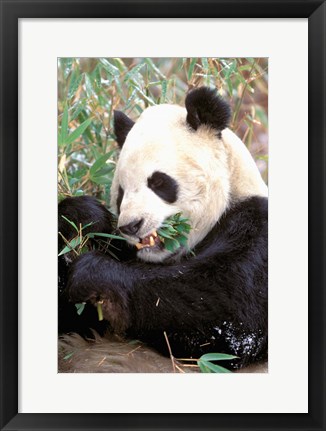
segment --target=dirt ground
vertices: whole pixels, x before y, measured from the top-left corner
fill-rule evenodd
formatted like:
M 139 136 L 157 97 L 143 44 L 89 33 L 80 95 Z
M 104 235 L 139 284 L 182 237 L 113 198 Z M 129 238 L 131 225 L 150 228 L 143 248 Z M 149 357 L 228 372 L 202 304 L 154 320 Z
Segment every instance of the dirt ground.
M 199 372 L 199 369 L 195 361 L 181 361 L 175 358 L 170 358 L 164 357 L 145 345 L 137 341 L 127 342 L 117 337 L 103 338 L 96 336 L 95 340 L 90 341 L 86 341 L 76 334 L 72 334 L 63 337 L 59 339 L 58 348 L 58 373 L 122 373 L 188 373 Z M 265 361 L 260 363 L 253 364 L 235 372 L 239 373 L 268 373 L 268 363 Z

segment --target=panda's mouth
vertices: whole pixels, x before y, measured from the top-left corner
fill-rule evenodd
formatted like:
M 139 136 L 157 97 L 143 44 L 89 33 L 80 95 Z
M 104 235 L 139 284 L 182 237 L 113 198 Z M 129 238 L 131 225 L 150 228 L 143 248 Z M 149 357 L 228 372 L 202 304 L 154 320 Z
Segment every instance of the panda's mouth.
M 139 250 L 146 248 L 160 247 L 162 244 L 162 243 L 155 229 L 152 233 L 145 237 L 144 238 L 140 238 L 138 243 L 135 244 L 136 248 Z

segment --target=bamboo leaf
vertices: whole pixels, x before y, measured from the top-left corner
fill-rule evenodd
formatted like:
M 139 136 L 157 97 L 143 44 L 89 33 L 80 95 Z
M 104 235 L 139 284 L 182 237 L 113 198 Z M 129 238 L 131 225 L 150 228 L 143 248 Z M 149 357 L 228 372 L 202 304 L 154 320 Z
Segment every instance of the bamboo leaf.
M 201 370 L 202 369 L 201 365 L 211 371 L 204 371 L 204 372 L 223 373 L 231 373 L 231 371 L 226 369 L 226 368 L 214 364 L 208 361 L 204 361 L 200 360 L 199 359 L 198 364 Z
M 98 178 L 96 177 L 106 176 L 111 173 L 113 174 L 113 172 L 115 168 L 115 164 L 113 163 L 105 165 L 102 169 L 101 167 L 98 171 L 96 171 L 92 178 Z
M 114 64 L 118 68 L 120 72 L 127 72 L 128 70 L 127 66 L 125 65 L 123 60 L 120 58 L 113 58 L 111 59 Z
M 92 118 L 89 118 L 86 120 L 71 133 L 66 139 L 65 144 L 70 144 L 72 143 L 80 137 L 85 131 L 88 128 L 92 121 Z
M 92 176 L 96 174 L 96 173 L 106 162 L 113 154 L 114 152 L 114 150 L 113 150 L 109 152 L 100 157 L 100 158 L 96 160 L 90 169 L 90 175 Z
M 190 81 L 192 77 L 195 65 L 196 65 L 197 59 L 198 58 L 192 58 L 191 62 L 190 60 L 190 65 L 188 71 L 188 81 Z
M 95 224 L 96 223 L 98 222 L 91 222 L 87 224 L 83 226 L 82 225 L 82 230 L 83 230 L 88 227 Z
M 86 73 L 85 74 L 85 83 L 86 91 L 87 95 L 89 98 L 96 95 L 96 93 L 93 87 L 90 76 Z
M 93 235 L 93 237 L 95 236 L 104 237 L 108 238 L 121 240 L 126 241 L 127 241 L 126 238 L 119 236 L 111 234 L 105 233 L 90 233 L 86 235 L 88 236 Z
M 72 225 L 77 232 L 78 234 L 79 230 L 78 227 L 76 225 L 73 221 L 69 220 L 68 218 L 63 215 L 60 216 L 65 220 L 71 225 Z
M 197 363 L 202 373 L 212 373 L 212 372 L 206 365 L 203 361 L 198 361 Z
M 166 238 L 164 242 L 165 247 L 168 251 L 173 252 L 178 249 L 180 245 L 179 244 L 175 239 L 172 239 Z
M 137 89 L 136 87 L 138 93 L 141 94 L 141 95 L 144 99 L 145 100 L 151 105 L 153 106 L 156 105 L 155 101 L 154 101 L 145 94 L 141 89 L 137 87 Z
M 61 125 L 61 142 L 65 142 L 66 138 L 68 134 L 68 107 L 66 103 L 65 106 L 63 113 Z
M 152 71 L 154 71 L 156 75 L 157 75 L 162 79 L 166 79 L 165 75 L 158 69 L 151 58 L 145 58 L 145 61 L 148 65 Z
M 208 71 L 209 70 L 209 66 L 208 59 L 205 57 L 201 59 L 202 63 L 202 65 L 205 71 Z
M 80 236 L 76 237 L 69 242 L 69 245 L 68 245 L 57 255 L 60 256 L 69 252 L 76 248 L 80 243 Z
M 175 237 L 176 241 L 181 245 L 186 246 L 188 241 L 188 238 L 187 237 L 182 235 L 177 235 L 179 236 Z
M 75 71 L 72 74 L 69 87 L 67 98 L 69 99 L 73 97 L 81 84 L 83 78 L 83 74 L 80 74 L 79 76 L 79 72 Z
M 59 59 L 64 63 L 62 63 L 64 68 L 64 78 L 67 79 L 70 73 L 72 68 L 73 60 L 72 58 L 63 58 Z
M 125 76 L 124 81 L 126 82 L 132 78 L 135 78 L 143 67 L 144 67 L 145 63 L 143 62 L 142 62 L 131 69 Z
M 84 310 L 86 303 L 76 303 L 75 306 L 77 310 L 78 315 L 81 315 Z
M 104 67 L 104 68 L 108 73 L 114 77 L 119 77 L 120 75 L 119 69 L 115 66 L 110 63 L 107 59 L 103 58 L 101 58 L 100 61 Z
M 71 113 L 71 117 L 70 121 L 72 121 L 76 119 L 85 108 L 85 107 L 87 103 L 87 99 L 85 98 L 80 100 L 75 104 L 75 108 L 72 114 Z
M 103 316 L 102 303 L 103 302 L 99 301 L 97 303 L 97 310 L 98 316 L 98 320 L 101 321 L 103 320 Z
M 62 359 L 67 360 L 69 359 L 73 356 L 74 352 L 73 352 L 70 353 L 63 357 L 65 358 Z
M 120 78 L 118 77 L 114 77 L 114 80 L 119 94 L 123 101 L 126 103 L 126 98 L 124 94 L 123 89 L 121 85 Z
M 157 231 L 158 235 L 163 237 L 164 238 L 172 239 L 172 236 L 167 233 L 167 232 L 162 229 L 158 229 Z
M 91 75 L 91 76 L 94 81 L 97 88 L 98 89 L 102 88 L 101 87 L 101 67 L 102 67 L 100 63 L 98 63 Z
M 108 176 L 103 176 L 99 177 L 95 176 L 96 177 L 92 177 L 91 180 L 93 182 L 96 184 L 101 185 L 111 184 L 112 180 L 113 179 L 106 177 Z
M 233 88 L 232 84 L 231 77 L 234 72 L 236 68 L 237 64 L 236 60 L 234 60 L 228 68 L 225 75 L 225 79 L 228 87 L 228 90 L 231 97 L 233 93 Z
M 161 96 L 160 103 L 165 103 L 166 99 L 167 88 L 168 82 L 167 80 L 163 80 L 161 83 L 161 88 L 162 88 L 161 92 Z
M 205 354 L 200 357 L 200 360 L 209 361 L 228 360 L 235 359 L 238 357 L 236 356 L 227 354 L 219 353 L 207 353 L 209 354 Z

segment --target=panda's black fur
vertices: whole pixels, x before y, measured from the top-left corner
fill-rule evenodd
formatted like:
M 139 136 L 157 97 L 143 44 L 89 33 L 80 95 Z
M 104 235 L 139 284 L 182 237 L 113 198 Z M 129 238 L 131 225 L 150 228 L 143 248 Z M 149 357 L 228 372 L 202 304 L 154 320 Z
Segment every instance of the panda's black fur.
M 102 205 L 98 201 L 95 197 L 86 196 L 82 196 L 77 198 L 67 198 L 60 202 L 58 208 L 59 217 L 58 220 L 58 230 L 60 233 L 58 237 L 58 250 L 61 251 L 65 245 L 64 238 L 73 238 L 76 234 L 76 230 L 63 218 L 66 217 L 77 225 L 85 226 L 91 223 L 93 224 L 83 230 L 83 234 L 90 232 L 112 233 L 114 229 L 114 225 L 111 213 Z M 87 337 L 93 337 L 92 329 L 96 330 L 99 334 L 103 335 L 108 327 L 108 322 L 104 321 L 99 321 L 96 309 L 92 306 L 87 304 L 82 314 L 78 316 L 74 303 L 68 300 L 66 289 L 69 271 L 71 264 L 71 257 L 66 255 L 61 255 L 58 259 L 58 286 L 59 290 L 58 301 L 58 326 L 60 334 L 71 332 L 76 332 Z M 136 255 L 135 251 L 128 247 L 121 241 L 113 241 L 114 250 L 119 256 L 120 260 L 134 259 Z
M 120 148 L 122 147 L 129 132 L 135 123 L 126 115 L 123 112 L 119 111 L 114 111 L 114 116 L 115 130 L 116 140 Z
M 78 332 L 86 336 L 90 327 L 102 333 L 107 329 L 132 339 L 142 340 L 165 355 L 169 355 L 165 332 L 174 356 L 181 358 L 197 358 L 209 352 L 234 354 L 239 358 L 224 364 L 232 368 L 238 368 L 267 357 L 268 312 L 267 307 L 268 206 L 266 197 L 253 196 L 232 203 L 209 233 L 194 249 L 192 254 L 185 255 L 181 260 L 162 263 L 142 262 L 136 258 L 135 250 L 121 241 L 116 244 L 119 261 L 104 253 L 94 250 L 82 255 L 70 263 L 62 256 L 59 260 L 59 332 Z M 195 130 L 202 124 L 213 127 L 218 134 L 226 127 L 230 118 L 229 106 L 211 90 L 206 88 L 192 91 L 186 100 L 188 126 Z M 100 232 L 113 232 L 111 214 L 92 197 L 67 198 L 59 206 L 59 229 L 66 237 L 73 236 L 73 229 L 60 215 L 83 225 L 96 220 L 90 230 Z M 97 322 L 96 308 L 88 304 L 83 314 L 78 317 L 73 304 L 85 301 L 94 304 L 98 298 L 107 298 L 102 310 L 111 322 Z M 121 148 L 133 124 L 120 114 L 115 114 L 115 130 L 118 137 L 118 142 Z M 120 204 L 123 197 L 123 190 L 119 190 Z M 59 237 L 59 249 L 64 246 Z
M 195 130 L 197 130 L 199 126 L 203 124 L 208 125 L 217 130 L 219 134 L 221 130 L 225 129 L 229 124 L 231 116 L 231 111 L 229 105 L 220 97 L 216 93 L 215 89 L 205 87 L 201 87 L 195 91 L 190 92 L 186 98 L 185 102 L 185 106 L 187 110 L 187 123 Z

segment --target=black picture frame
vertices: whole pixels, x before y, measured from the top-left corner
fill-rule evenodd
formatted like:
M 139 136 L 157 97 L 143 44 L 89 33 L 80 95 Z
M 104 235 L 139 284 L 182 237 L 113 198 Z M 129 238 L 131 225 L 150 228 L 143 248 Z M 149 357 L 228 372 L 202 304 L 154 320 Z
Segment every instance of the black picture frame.
M 95 430 L 99 429 L 116 430 L 229 430 L 233 429 L 250 430 L 325 430 L 325 290 L 325 138 L 325 17 L 326 7 L 324 1 L 316 0 L 257 1 L 237 0 L 170 1 L 166 0 L 129 1 L 121 0 L 109 1 L 73 0 L 61 1 L 1 0 L 1 89 L 1 103 L 0 108 L 1 124 L 0 170 L 1 174 L 0 203 L 1 214 L 0 249 L 1 292 L 0 307 L 1 331 L 1 366 L 0 371 L 1 393 L 1 430 Z M 18 18 L 121 18 L 308 18 L 309 72 L 309 115 L 308 119 L 309 133 L 309 294 L 309 383 L 308 387 L 309 410 L 307 414 L 122 414 L 18 414 L 18 319 L 18 269 L 18 152 Z

